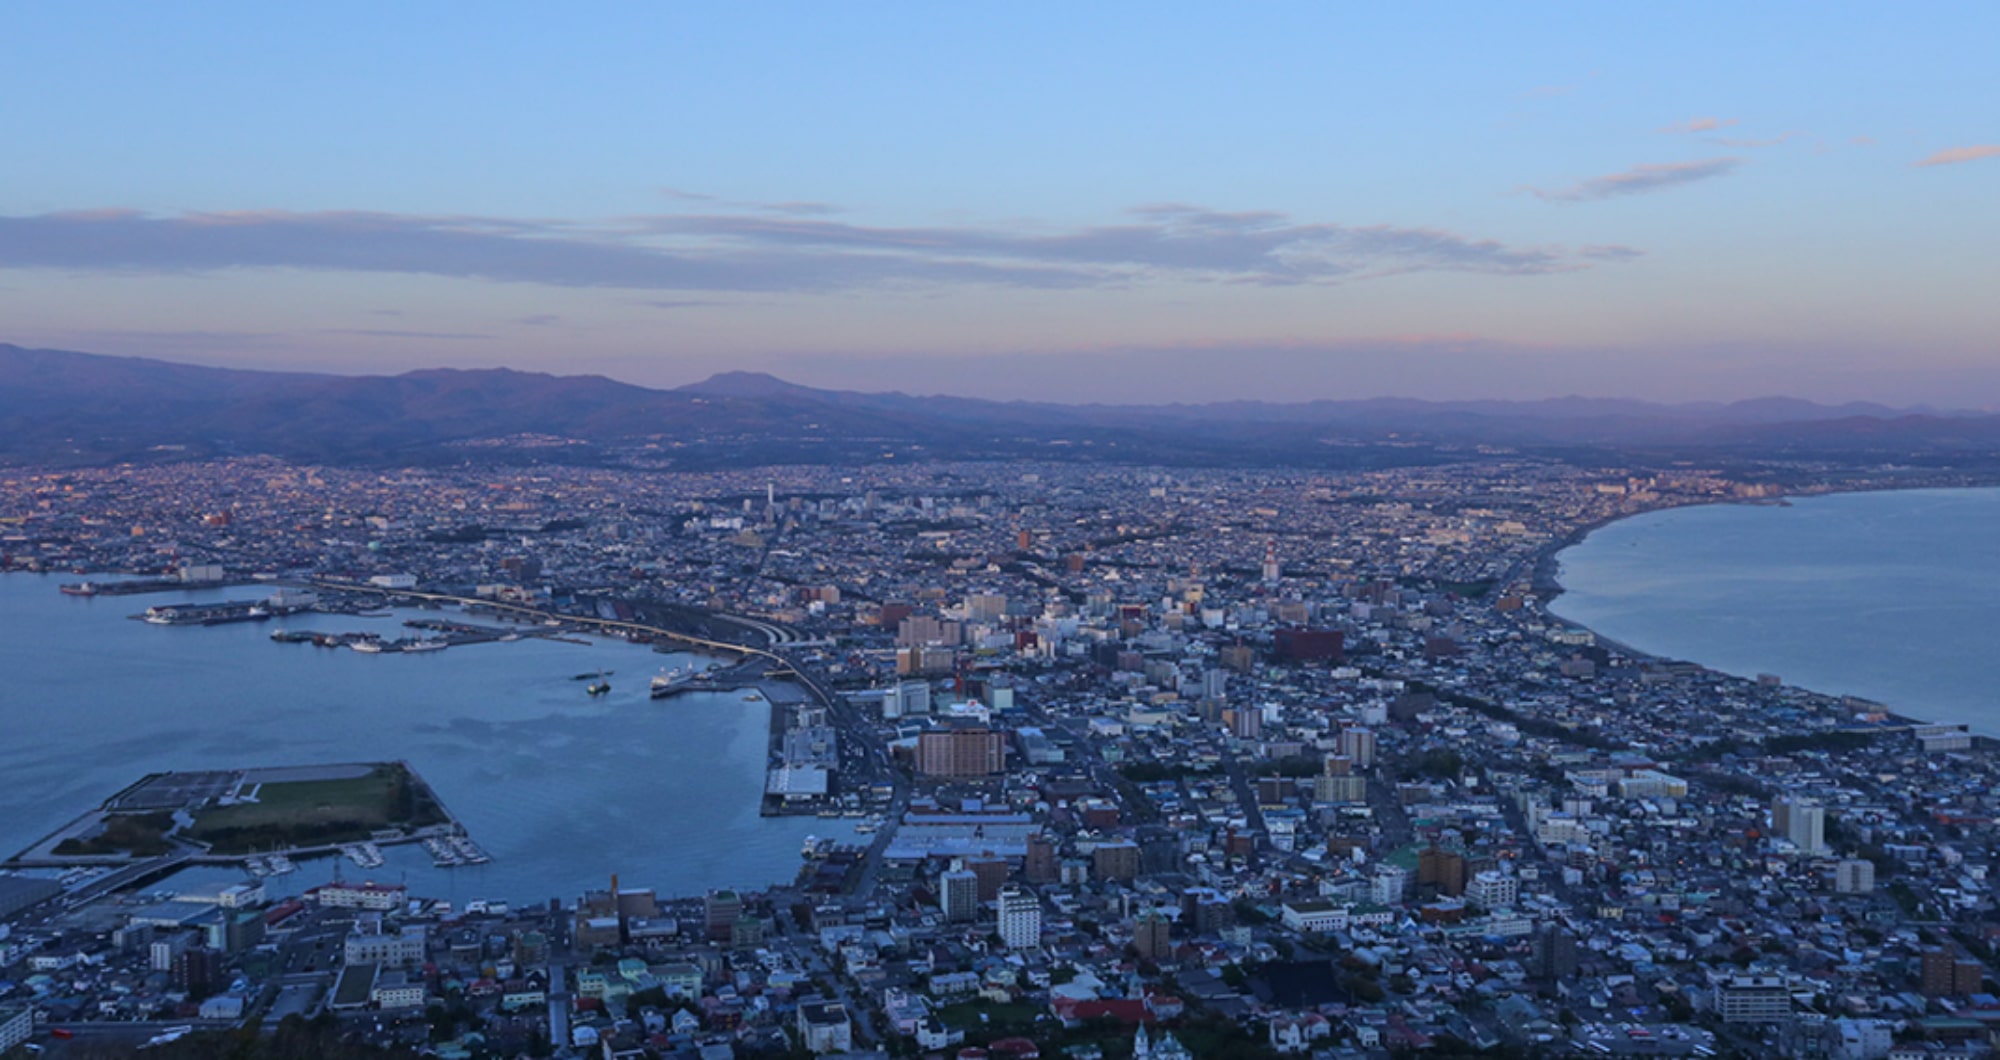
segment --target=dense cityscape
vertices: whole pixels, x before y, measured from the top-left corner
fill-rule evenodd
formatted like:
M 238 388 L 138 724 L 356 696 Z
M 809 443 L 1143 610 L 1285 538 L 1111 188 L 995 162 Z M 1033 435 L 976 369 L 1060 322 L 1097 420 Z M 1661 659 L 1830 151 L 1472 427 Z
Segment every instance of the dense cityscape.
M 701 651 L 712 669 L 655 683 L 662 699 L 686 682 L 762 690 L 771 707 L 766 814 L 854 818 L 860 838 L 809 845 L 797 877 L 676 895 L 630 877 L 554 901 L 518 894 L 457 906 L 402 884 L 355 880 L 285 894 L 278 876 L 169 895 L 165 869 L 230 850 L 220 833 L 177 819 L 138 841 L 116 800 L 61 844 L 21 854 L 0 888 L 0 1043 L 83 1057 L 144 1044 L 164 1056 L 219 1056 L 257 1028 L 307 1055 L 700 1057 L 829 1055 L 982 1058 L 1376 1057 L 1413 1055 L 1816 1056 L 1866 1060 L 1977 1056 L 1998 1039 L 1995 745 L 1962 726 L 1637 653 L 1554 616 L 1556 551 L 1607 521 L 1658 508 L 1895 486 L 1968 484 L 1949 472 L 1849 472 L 1830 466 L 1616 468 L 1498 456 L 1439 466 L 1345 473 L 970 462 L 769 468 L 697 475 L 573 468 L 357 470 L 248 459 L 0 475 L 0 560 L 8 571 L 58 573 L 80 595 L 152 588 L 133 607 L 165 623 L 421 606 L 435 612 L 427 634 L 344 641 L 359 651 L 463 650 L 497 636 L 607 636 Z M 408 775 L 417 808 L 380 842 L 423 840 L 447 860 L 485 856 Z M 241 776 L 182 796 L 195 815 L 243 790 Z M 175 606 L 175 590 L 215 586 L 235 604 Z M 368 857 L 360 836 L 298 855 Z

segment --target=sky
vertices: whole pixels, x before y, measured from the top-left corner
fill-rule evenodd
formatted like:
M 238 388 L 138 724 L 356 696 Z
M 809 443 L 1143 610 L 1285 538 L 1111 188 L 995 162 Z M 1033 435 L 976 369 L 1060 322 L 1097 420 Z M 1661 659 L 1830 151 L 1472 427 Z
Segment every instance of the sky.
M 1060 401 L 1615 396 L 1681 401 L 1768 396 L 2000 407 L 2000 4 L 1191 4 L 1121 4 L 17 4 L 0 36 L 0 342 L 238 367 L 363 373 L 498 366 L 674 386 L 727 370 L 765 371 L 812 386 Z

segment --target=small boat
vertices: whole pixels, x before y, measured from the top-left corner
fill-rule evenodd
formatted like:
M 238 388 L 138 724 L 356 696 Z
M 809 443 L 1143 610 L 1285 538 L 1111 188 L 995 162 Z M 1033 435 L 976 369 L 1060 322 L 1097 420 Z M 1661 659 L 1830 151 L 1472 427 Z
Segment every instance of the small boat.
M 604 695 L 612 689 L 600 670 L 595 681 L 585 687 L 587 694 L 594 697 Z
M 456 867 L 464 863 L 458 852 L 443 840 L 431 836 L 422 840 L 422 845 L 432 857 L 434 866 L 441 868 Z

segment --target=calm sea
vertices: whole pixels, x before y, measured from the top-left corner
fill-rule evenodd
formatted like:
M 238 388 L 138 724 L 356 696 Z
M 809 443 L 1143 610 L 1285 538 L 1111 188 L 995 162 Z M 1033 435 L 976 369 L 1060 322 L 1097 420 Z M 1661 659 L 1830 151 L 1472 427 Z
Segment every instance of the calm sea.
M 1560 554 L 1562 594 L 1552 606 L 1556 614 L 1643 651 L 1745 676 L 1774 672 L 1788 683 L 1823 693 L 1860 695 L 1918 719 L 1967 723 L 1977 732 L 2000 734 L 2000 489 L 1967 489 L 1859 493 L 1799 499 L 1786 506 L 1719 505 L 1676 509 L 1641 515 L 1606 526 Z
M 692 661 L 607 639 L 575 644 L 538 640 L 472 645 L 416 655 L 373 655 L 272 642 L 272 629 L 376 630 L 390 637 L 408 635 L 400 620 L 430 611 L 377 619 L 317 615 L 211 627 L 161 627 L 126 618 L 153 604 L 178 600 L 255 599 L 255 588 L 83 599 L 60 595 L 55 577 L 0 576 L 0 856 L 11 854 L 150 771 L 406 758 L 495 860 L 487 866 L 438 871 L 418 846 L 385 849 L 390 864 L 367 873 L 343 863 L 343 877 L 409 882 L 413 893 L 448 898 L 538 901 L 604 886 L 615 872 L 623 886 L 651 886 L 664 896 L 723 886 L 758 888 L 793 878 L 807 834 L 852 836 L 851 823 L 815 818 L 765 819 L 757 814 L 767 757 L 768 706 L 733 693 L 692 694 L 654 704 L 646 693 L 651 674 Z M 294 891 L 332 879 L 335 859 L 322 859 L 271 885 Z M 593 700 L 574 674 L 607 670 L 613 692 Z M 186 872 L 165 887 L 242 876 L 230 869 Z

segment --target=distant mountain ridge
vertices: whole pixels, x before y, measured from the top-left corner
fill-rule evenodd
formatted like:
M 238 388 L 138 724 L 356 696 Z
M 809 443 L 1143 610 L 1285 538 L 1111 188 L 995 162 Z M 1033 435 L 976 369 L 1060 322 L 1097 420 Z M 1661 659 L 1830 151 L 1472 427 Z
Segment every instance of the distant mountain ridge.
M 675 389 L 648 388 L 593 375 L 562 376 L 505 369 L 424 369 L 393 376 L 353 376 L 218 368 L 0 344 L 0 461 L 69 464 L 259 453 L 320 462 L 378 464 L 495 460 L 652 460 L 667 466 L 712 467 L 784 462 L 833 463 L 893 459 L 1086 459 L 1116 462 L 1217 465 L 1369 466 L 1464 458 L 1467 447 L 1496 446 L 1557 456 L 1617 451 L 1675 454 L 1903 456 L 2000 453 L 2000 415 L 1861 403 L 1827 406 L 1790 398 L 1668 405 L 1633 400 L 1569 397 L 1537 401 L 1426 401 L 1402 398 L 1286 403 L 1239 401 L 1184 405 L 1080 405 L 816 389 L 757 372 L 727 372 Z M 566 446 L 523 443 L 524 438 L 562 440 Z

